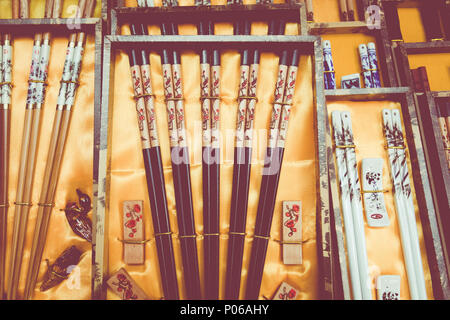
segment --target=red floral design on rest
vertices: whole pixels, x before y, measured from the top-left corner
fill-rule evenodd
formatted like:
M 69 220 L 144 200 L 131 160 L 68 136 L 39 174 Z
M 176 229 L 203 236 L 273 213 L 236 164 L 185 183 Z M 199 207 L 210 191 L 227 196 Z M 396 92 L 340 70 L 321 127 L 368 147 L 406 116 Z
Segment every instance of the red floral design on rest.
M 284 221 L 284 226 L 290 229 L 290 231 L 288 235 L 289 237 L 293 236 L 294 233 L 297 232 L 297 228 L 295 228 L 295 226 L 299 219 L 299 213 L 300 209 L 299 205 L 295 204 L 290 209 L 288 205 L 286 207 L 287 210 L 285 214 L 288 219 L 285 223 Z
M 122 298 L 125 300 L 135 300 L 139 297 L 133 292 L 133 287 L 130 281 L 122 274 L 118 274 L 117 277 L 118 282 L 112 282 L 114 283 L 112 284 L 117 286 L 117 291 L 119 292 L 123 292 Z
M 133 238 L 137 232 L 137 230 L 136 226 L 138 221 L 142 220 L 142 214 L 140 214 L 141 210 L 141 209 L 140 205 L 136 204 L 132 207 L 127 207 L 128 212 L 126 213 L 126 217 L 129 218 L 124 224 L 125 227 L 130 230 L 130 233 L 127 235 L 131 238 Z

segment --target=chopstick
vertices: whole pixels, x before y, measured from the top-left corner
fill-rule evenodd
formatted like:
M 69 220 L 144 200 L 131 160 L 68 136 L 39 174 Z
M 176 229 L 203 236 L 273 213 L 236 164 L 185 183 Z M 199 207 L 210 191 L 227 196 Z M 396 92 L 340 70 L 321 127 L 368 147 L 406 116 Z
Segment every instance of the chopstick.
M 187 136 L 185 128 L 185 122 L 182 83 L 181 74 L 181 63 L 180 56 L 175 49 L 169 59 L 169 51 L 163 48 L 162 57 L 162 63 L 164 87 L 169 123 L 169 131 L 171 147 L 171 155 L 178 223 L 186 291 L 187 299 L 201 299 L 201 292 L 197 248 L 190 176 L 189 153 L 187 143 Z M 162 23 L 161 28 L 162 35 L 174 35 L 178 34 L 177 27 L 174 23 Z
M 149 195 L 158 256 L 159 265 L 161 276 L 161 280 L 165 299 L 170 300 L 179 299 L 178 287 L 176 269 L 168 211 L 164 176 L 154 106 L 155 103 L 151 84 L 150 65 L 148 58 L 148 54 L 146 50 L 141 50 L 140 58 L 136 54 L 136 50 L 131 50 L 130 57 L 130 63 L 132 67 L 133 83 L 135 86 L 135 95 L 142 95 L 144 96 L 136 100 L 137 106 L 139 126 L 141 133 L 141 137 L 146 174 L 148 191 Z M 131 28 L 132 34 L 140 34 L 144 35 L 148 33 L 146 26 L 140 24 L 140 30 L 136 30 L 135 24 L 131 24 Z M 140 6 L 144 6 L 144 3 L 139 3 Z M 144 106 L 138 105 L 144 103 Z
M 200 56 L 201 86 L 202 120 L 202 130 L 203 134 L 202 145 L 203 208 L 204 242 L 204 286 L 205 298 L 211 300 L 217 300 L 219 296 L 219 267 L 220 197 L 220 173 L 219 116 L 220 109 L 219 90 L 220 66 L 220 52 L 215 48 L 210 55 L 207 49 L 202 49 Z M 200 21 L 198 27 L 198 34 L 214 34 L 213 30 L 214 26 L 211 21 L 206 22 Z M 195 5 L 210 5 L 210 1 L 200 1 Z
M 261 283 L 263 275 L 265 260 L 272 221 L 278 186 L 284 153 L 285 142 L 287 137 L 288 124 L 293 95 L 295 88 L 297 74 L 299 53 L 297 49 L 293 50 L 290 66 L 287 65 L 287 50 L 284 50 L 280 58 L 280 62 L 273 109 L 267 152 L 261 187 L 254 233 L 250 259 L 250 264 L 248 270 L 247 284 L 245 298 L 254 300 L 258 298 Z
M 50 219 L 59 176 L 59 174 L 70 124 L 71 113 L 74 102 L 76 90 L 81 69 L 84 46 L 86 36 L 84 32 L 77 33 L 79 34 L 74 33 L 69 36 L 69 42 L 64 65 L 63 72 L 54 120 L 44 175 L 44 179 L 41 191 L 38 211 L 30 256 L 30 261 L 25 284 L 24 299 L 31 299 L 36 283 L 47 235 L 49 221 Z M 61 0 L 53 2 L 53 17 L 59 17 L 62 6 Z M 88 0 L 92 3 L 96 0 Z
M 244 49 L 241 53 L 240 79 L 238 95 L 238 107 L 236 123 L 236 136 L 234 154 L 234 160 L 230 217 L 226 278 L 225 287 L 225 300 L 238 299 L 240 287 L 243 251 L 244 247 L 245 234 L 246 212 L 242 212 L 242 194 L 244 192 L 241 185 L 244 181 L 241 176 L 245 162 L 244 137 L 245 131 L 245 117 L 247 106 L 247 98 L 248 94 L 250 66 L 249 61 L 249 49 Z M 245 21 L 243 27 L 239 21 L 236 21 L 234 27 L 234 35 L 242 34 L 250 36 L 251 26 L 250 21 Z
M 13 229 L 12 248 L 10 258 L 10 263 L 7 292 L 7 298 L 10 300 L 16 299 L 25 239 L 27 222 L 29 210 L 31 206 L 31 196 L 35 165 L 40 126 L 40 116 L 45 97 L 45 84 L 47 76 L 47 70 L 50 51 L 50 34 L 47 32 L 42 35 L 38 33 L 35 37 L 32 59 L 32 63 L 29 78 L 29 84 L 21 151 L 21 157 L 19 169 L 19 177 L 17 186 L 16 203 Z M 24 16 L 22 17 L 28 17 L 27 7 L 22 7 L 23 3 L 22 1 L 20 10 Z M 48 12 L 46 18 L 50 17 Z

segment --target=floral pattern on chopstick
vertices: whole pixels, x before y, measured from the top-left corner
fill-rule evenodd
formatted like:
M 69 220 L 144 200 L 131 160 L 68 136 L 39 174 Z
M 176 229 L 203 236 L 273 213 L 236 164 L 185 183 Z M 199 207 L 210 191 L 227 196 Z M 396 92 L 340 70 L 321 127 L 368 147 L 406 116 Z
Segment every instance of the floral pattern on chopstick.
M 151 142 L 151 147 L 159 146 L 159 141 L 156 122 L 155 108 L 154 103 L 154 99 L 151 81 L 150 65 L 142 65 L 140 69 L 141 69 L 142 82 L 144 97 L 147 120 L 148 133 L 148 137 Z
M 219 97 L 220 87 L 220 66 L 211 66 L 211 96 L 215 98 L 211 106 L 211 143 L 213 147 L 218 147 L 219 141 L 219 133 L 220 111 L 220 101 Z
M 138 68 L 133 68 L 131 73 L 133 84 L 134 94 L 136 98 L 142 94 L 141 80 L 141 76 Z M 139 130 L 141 131 L 145 130 L 144 129 L 145 111 L 141 103 L 138 102 L 136 105 L 136 110 L 138 113 L 138 122 Z M 144 139 L 144 138 L 141 134 L 141 138 Z
M 365 176 L 366 181 L 367 180 L 368 184 L 373 186 L 372 190 L 376 190 L 378 185 L 381 178 L 381 177 L 380 173 L 371 172 L 367 172 Z M 373 209 L 377 210 L 381 210 L 383 208 L 380 197 L 380 193 L 374 192 L 369 194 L 370 205 Z M 382 215 L 378 213 L 376 213 L 371 216 L 374 219 L 381 219 Z
M 211 117 L 210 114 L 210 102 L 208 98 L 209 94 L 210 84 L 210 79 L 209 77 L 210 69 L 208 64 L 201 64 L 201 97 L 203 98 L 201 111 L 202 115 L 202 128 L 204 136 L 204 143 L 210 143 L 210 137 L 209 130 Z
M 237 141 L 243 141 L 243 131 L 245 122 L 246 104 L 247 100 L 244 98 L 239 100 L 238 111 L 236 126 L 237 135 L 236 137 Z M 240 80 L 239 84 L 238 97 L 246 97 L 248 93 L 249 73 L 249 65 L 242 65 L 240 69 Z
M 281 65 L 279 69 L 279 72 L 275 90 L 275 95 L 274 102 L 277 103 L 281 103 L 283 99 L 283 95 L 285 86 L 284 86 L 286 79 L 286 73 L 287 69 L 286 66 Z
M 1 86 L 1 90 L 2 98 L 4 104 L 10 104 L 11 102 L 11 86 L 10 81 L 11 83 L 12 63 L 11 65 L 12 50 L 11 46 L 5 44 L 3 48 L 3 53 L 2 66 L 4 74 L 3 77 L 4 84 Z
M 178 135 L 176 130 L 176 124 L 175 105 L 173 100 L 171 100 L 174 96 L 173 92 L 172 75 L 172 66 L 169 64 L 163 64 L 162 68 L 163 70 L 163 84 L 166 101 L 167 117 L 169 133 L 170 143 L 171 147 L 178 146 Z

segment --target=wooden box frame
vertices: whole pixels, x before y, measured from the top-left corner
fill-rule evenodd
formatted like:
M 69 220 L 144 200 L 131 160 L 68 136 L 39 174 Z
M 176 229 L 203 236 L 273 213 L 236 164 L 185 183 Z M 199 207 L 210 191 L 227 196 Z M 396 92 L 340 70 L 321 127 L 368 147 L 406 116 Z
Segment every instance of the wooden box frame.
M 100 135 L 96 146 L 98 174 L 94 179 L 98 186 L 98 192 L 95 196 L 94 214 L 96 218 L 93 241 L 93 268 L 92 282 L 94 299 L 105 299 L 106 293 L 105 279 L 108 273 L 108 244 L 104 234 L 108 228 L 108 212 L 110 179 L 108 170 L 110 166 L 111 156 L 110 143 L 112 126 L 112 82 L 114 71 L 114 50 L 134 45 L 154 49 L 181 47 L 182 49 L 214 46 L 216 48 L 237 49 L 245 43 L 248 47 L 264 49 L 270 44 L 290 48 L 298 48 L 302 54 L 307 54 L 312 57 L 314 74 L 323 75 L 323 59 L 320 38 L 313 36 L 176 36 L 119 36 L 111 35 L 104 38 L 103 58 L 104 64 L 103 73 L 101 118 L 97 119 L 96 126 Z M 318 180 L 317 185 L 317 217 L 319 229 L 317 233 L 321 245 L 318 249 L 320 262 L 322 269 L 321 285 L 322 293 L 326 298 L 331 298 L 333 294 L 331 256 L 330 218 L 328 196 L 328 173 L 325 143 L 325 123 L 326 119 L 323 96 L 323 76 L 313 78 L 315 114 L 316 125 L 319 129 L 315 138 L 317 162 L 316 168 Z
M 435 297 L 450 299 L 448 267 L 443 256 L 443 244 L 439 231 L 436 212 L 431 190 L 419 125 L 414 102 L 415 96 L 410 87 L 400 87 L 399 67 L 395 52 L 396 44 L 391 42 L 388 37 L 384 15 L 381 15 L 380 29 L 370 31 L 364 21 L 357 21 L 326 23 L 306 22 L 306 11 L 303 4 L 273 5 L 181 7 L 169 8 L 129 8 L 119 7 L 121 1 L 109 1 L 103 5 L 102 16 L 111 35 L 105 37 L 102 92 L 102 107 L 95 121 L 95 160 L 94 189 L 99 191 L 94 194 L 95 232 L 93 246 L 92 294 L 94 299 L 102 299 L 106 297 L 105 277 L 108 271 L 107 248 L 104 233 L 108 226 L 107 222 L 110 152 L 109 147 L 111 115 L 111 81 L 114 70 L 113 60 L 114 50 L 131 45 L 150 46 L 154 47 L 185 45 L 210 45 L 237 46 L 245 42 L 253 46 L 266 45 L 272 43 L 287 45 L 299 45 L 304 49 L 310 50 L 313 57 L 315 118 L 317 128 L 315 140 L 317 159 L 317 234 L 321 242 L 318 246 L 318 254 L 322 270 L 321 299 L 350 299 L 351 295 L 347 270 L 346 254 L 339 203 L 326 101 L 378 100 L 385 99 L 401 102 L 405 122 L 406 138 L 410 147 L 410 154 L 417 199 L 420 209 Z M 180 12 L 229 16 L 231 12 L 256 10 L 269 9 L 283 11 L 293 6 L 297 6 L 300 13 L 299 36 L 117 36 L 119 25 L 128 18 L 137 16 L 146 17 L 163 14 L 168 17 L 180 15 Z M 375 89 L 350 89 L 324 90 L 323 79 L 323 62 L 321 41 L 319 37 L 307 36 L 328 33 L 358 33 L 368 33 L 376 37 L 384 83 L 388 87 Z M 382 8 L 382 1 L 361 0 L 360 16 L 373 1 Z M 394 2 L 410 5 L 417 2 L 396 0 Z
M 75 20 L 72 18 L 35 18 L 31 19 L 0 19 L 0 32 L 11 33 L 14 39 L 14 34 L 33 34 L 40 31 L 47 31 L 51 32 L 56 30 L 61 31 L 67 29 L 67 35 L 74 32 L 84 31 L 88 34 L 93 35 L 95 40 L 94 67 L 94 123 L 100 116 L 102 88 L 102 60 L 103 38 L 103 22 L 102 18 L 83 18 Z M 96 165 L 95 156 L 99 153 L 95 152 L 96 146 L 96 128 L 94 128 L 94 157 L 93 172 L 95 177 L 98 170 Z M 96 193 L 95 184 L 93 184 L 93 189 L 94 199 Z M 76 25 L 77 27 L 73 29 L 68 28 L 69 25 Z M 96 204 L 93 202 L 94 209 Z M 76 108 L 76 99 L 74 108 Z M 33 31 L 29 30 L 33 27 Z M 93 220 L 95 221 L 95 216 Z
M 179 24 L 192 24 L 196 25 L 199 20 L 217 22 L 226 22 L 231 23 L 235 21 L 269 21 L 275 17 L 281 17 L 288 22 L 297 22 L 299 25 L 299 35 L 307 35 L 306 9 L 302 3 L 289 2 L 282 4 L 265 4 L 243 5 L 220 5 L 198 6 L 155 7 L 116 7 L 110 9 L 110 35 L 117 35 L 121 24 L 142 21 L 146 23 L 152 20 L 152 24 L 159 24 L 162 22 L 175 21 Z
M 443 245 L 439 231 L 434 203 L 431 190 L 424 153 L 414 100 L 413 92 L 407 87 L 399 87 L 395 88 L 363 89 L 352 89 L 335 91 L 326 89 L 325 94 L 327 101 L 369 101 L 386 100 L 400 102 L 405 128 L 405 137 L 409 147 L 409 153 L 412 169 L 412 173 L 422 225 L 435 298 L 440 299 L 450 299 L 450 291 L 447 266 L 443 256 Z M 327 144 L 329 175 L 329 179 L 336 232 L 336 239 L 338 246 L 339 263 L 341 274 L 343 299 L 351 299 L 351 292 L 348 273 L 346 251 L 340 205 L 339 188 L 336 176 L 336 167 L 334 162 L 332 138 L 330 126 L 327 119 Z
M 341 34 L 364 33 L 375 37 L 376 41 L 379 65 L 385 87 L 395 87 L 399 85 L 397 79 L 396 67 L 393 52 L 390 46 L 390 42 L 387 31 L 384 14 L 381 10 L 380 19 L 380 24 L 379 28 L 369 29 L 367 25 L 366 21 L 350 21 L 328 22 L 308 22 L 308 34 L 316 35 L 329 34 Z M 361 0 L 358 4 L 359 15 L 363 15 L 372 2 L 376 2 L 378 1 L 365 0 Z M 380 3 L 378 4 L 382 10 Z
M 413 97 L 416 107 L 417 119 L 421 134 L 424 140 L 423 143 L 426 165 L 430 179 L 431 189 L 435 206 L 437 213 L 437 220 L 440 234 L 443 239 L 444 257 L 447 266 L 450 266 L 450 216 L 449 212 L 450 204 L 450 175 L 446 155 L 446 151 L 443 145 L 438 119 L 438 112 L 436 100 L 442 98 L 450 98 L 450 91 L 428 91 L 422 92 L 414 92 Z M 398 62 L 402 66 L 406 84 L 412 89 L 414 85 L 408 57 L 413 54 L 450 53 L 450 41 L 435 41 L 433 42 L 405 43 L 398 44 L 399 51 Z M 418 96 L 425 96 L 426 104 L 422 105 L 419 104 Z M 425 141 L 425 131 L 430 132 L 427 136 L 431 138 Z

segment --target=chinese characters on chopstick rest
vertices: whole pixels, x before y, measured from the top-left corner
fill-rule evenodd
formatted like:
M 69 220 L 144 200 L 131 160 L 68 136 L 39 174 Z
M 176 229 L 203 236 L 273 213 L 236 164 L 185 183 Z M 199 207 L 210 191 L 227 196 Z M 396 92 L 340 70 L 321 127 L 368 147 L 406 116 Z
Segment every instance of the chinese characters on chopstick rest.
M 364 205 L 366 214 L 367 222 L 370 227 L 384 227 L 389 226 L 390 223 L 385 204 L 382 186 L 382 180 L 383 160 L 381 159 L 369 158 L 364 160 L 363 158 L 361 168 L 363 182 L 362 187 Z
M 380 88 L 381 86 L 379 74 L 378 69 L 378 63 L 375 44 L 371 42 L 366 45 L 362 44 L 358 46 L 360 56 L 362 71 L 364 82 L 365 88 Z
M 301 201 L 283 201 L 282 223 L 282 227 L 283 231 L 282 234 L 283 238 L 282 242 L 283 250 L 283 263 L 289 265 L 295 265 L 302 264 L 302 224 Z
M 350 114 L 348 111 L 333 111 L 331 115 L 335 148 L 335 152 L 340 188 L 341 205 L 347 246 L 350 275 L 350 280 L 352 288 L 353 299 L 358 300 L 372 300 L 372 293 L 368 283 L 370 283 L 365 233 L 358 173 L 354 139 Z

